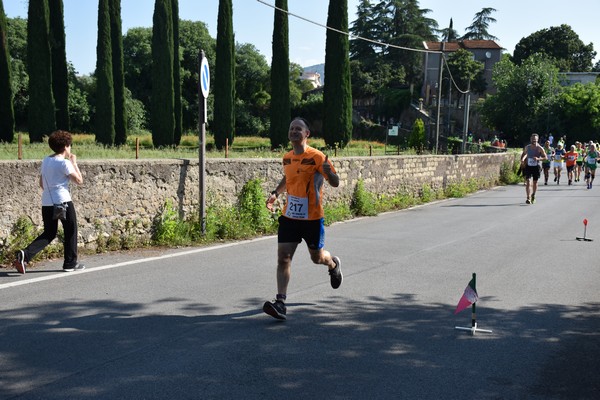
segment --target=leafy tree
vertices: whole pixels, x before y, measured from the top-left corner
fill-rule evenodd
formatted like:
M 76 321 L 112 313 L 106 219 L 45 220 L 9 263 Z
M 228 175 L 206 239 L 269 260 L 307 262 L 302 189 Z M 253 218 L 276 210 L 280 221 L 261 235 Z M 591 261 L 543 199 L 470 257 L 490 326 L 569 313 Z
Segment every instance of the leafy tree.
M 68 102 L 70 129 L 75 132 L 91 132 L 92 130 L 90 125 L 92 112 L 88 99 L 88 95 L 91 97 L 95 96 L 95 92 L 92 94 L 88 93 L 85 86 L 80 83 L 86 79 L 92 79 L 89 77 L 81 78 L 81 80 L 76 76 L 76 72 L 72 64 L 68 62 L 68 83 L 69 89 Z
M 28 125 L 31 142 L 41 142 L 44 136 L 49 135 L 56 127 L 54 100 L 52 90 L 52 78 L 51 53 L 49 35 L 49 12 L 47 0 L 30 0 L 28 9 L 27 30 L 27 48 L 28 60 L 27 64 L 29 79 L 29 91 Z
M 447 42 L 456 42 L 459 38 L 459 36 L 457 32 L 453 27 L 453 21 L 451 17 L 449 27 L 444 29 L 440 30 L 440 33 L 442 37 L 442 41 Z
M 421 118 L 417 118 L 414 123 L 408 142 L 409 147 L 417 150 L 420 154 L 427 145 L 426 140 L 425 128 L 423 120 Z
M 10 57 L 8 47 L 6 18 L 2 0 L 0 0 L 0 114 L 3 118 L 0 118 L 0 142 L 11 142 L 14 137 L 14 120 L 13 97 L 11 78 Z
M 466 91 L 471 90 L 471 82 L 475 80 L 478 74 L 479 74 L 483 71 L 484 67 L 483 63 L 473 60 L 472 53 L 464 49 L 460 49 L 450 55 L 448 61 L 448 66 L 451 73 L 453 81 L 456 86 L 452 85 L 454 92 L 461 95 Z
M 112 66 L 112 72 L 114 88 L 114 108 L 115 128 L 114 144 L 118 145 L 122 145 L 126 143 L 127 135 L 127 125 L 126 102 L 125 95 L 123 41 L 121 23 L 121 0 L 110 0 L 109 6 L 110 22 L 110 27 Z
M 170 146 L 174 144 L 174 132 L 175 126 L 174 111 L 173 56 L 173 44 L 172 9 L 170 0 L 156 0 L 155 5 L 153 19 L 152 54 L 152 117 L 151 121 L 153 144 L 157 146 Z
M 498 40 L 498 38 L 490 34 L 488 30 L 490 23 L 495 23 L 496 19 L 490 16 L 492 13 L 498 11 L 491 7 L 485 7 L 480 12 L 476 13 L 471 25 L 466 28 L 466 32 L 461 38 L 461 40 Z
M 179 43 L 181 62 L 182 130 L 197 130 L 198 126 L 198 56 L 200 48 L 204 49 L 211 71 L 215 71 L 215 40 L 210 35 L 205 23 L 196 21 L 180 20 L 179 25 Z M 150 110 L 151 86 L 152 79 L 151 74 L 152 57 L 151 50 L 152 28 L 130 28 L 123 38 L 125 74 L 126 87 L 131 90 L 133 98 L 142 101 L 145 110 Z M 209 121 L 211 118 L 210 113 L 214 107 L 210 106 L 213 99 L 213 92 L 212 87 L 209 96 Z
M 549 127 L 558 128 L 555 121 L 549 120 L 556 106 L 557 99 L 555 91 L 559 88 L 558 81 L 558 70 L 551 61 L 539 55 L 533 56 L 524 61 L 521 65 L 515 65 L 507 54 L 494 66 L 492 79 L 497 89 L 497 93 L 487 97 L 481 106 L 482 119 L 488 127 L 497 129 L 504 133 L 507 140 L 517 146 L 527 143 L 531 133 L 548 131 Z
M 97 80 L 95 124 L 96 142 L 106 145 L 113 145 L 115 138 L 115 113 L 114 92 L 111 37 L 110 12 L 110 0 L 100 0 L 98 10 L 98 32 L 97 45 L 96 80 Z
M 68 109 L 69 102 L 68 98 L 69 92 L 68 74 L 66 54 L 66 47 L 64 25 L 63 0 L 49 1 L 50 32 L 50 41 L 52 64 L 52 87 L 56 110 L 56 125 L 58 129 L 66 130 L 70 130 L 69 107 Z
M 378 54 L 381 50 L 379 46 L 372 42 L 363 39 L 378 40 L 382 39 L 379 36 L 378 22 L 375 17 L 374 6 L 369 0 L 361 0 L 356 10 L 357 18 L 351 25 L 350 32 L 353 36 L 357 36 L 361 38 L 351 38 L 349 47 L 350 51 L 350 59 L 353 61 L 358 61 L 368 69 L 377 62 Z
M 562 132 L 573 138 L 583 141 L 593 140 L 597 140 L 600 133 L 600 85 L 593 83 L 584 84 L 578 83 L 574 85 L 564 88 L 560 94 L 558 99 L 559 107 L 557 107 L 559 117 L 562 122 Z
M 301 101 L 305 93 L 313 89 L 314 89 L 311 83 L 307 80 L 301 79 L 303 71 L 303 67 L 296 63 L 292 62 L 289 65 L 289 77 L 290 99 L 290 105 L 294 106 Z M 311 135 L 314 133 L 311 131 Z M 287 127 L 286 130 L 287 133 Z
M 28 90 L 29 82 L 29 76 L 27 70 L 27 20 L 22 18 L 7 18 L 7 39 L 10 56 L 10 60 L 12 85 L 15 126 L 18 129 L 24 129 L 27 124 L 29 94 Z
M 600 59 L 599 62 L 598 60 L 592 69 L 593 72 L 600 72 Z
M 269 85 L 269 67 L 264 56 L 260 54 L 254 45 L 250 44 L 238 44 L 236 47 L 236 80 L 235 78 L 236 90 L 235 131 L 237 135 L 262 135 L 268 128 L 268 105 L 264 104 L 265 96 L 270 100 L 270 95 L 265 90 Z M 243 107 L 237 105 L 241 103 Z
M 229 145 L 233 144 L 235 124 L 234 104 L 235 98 L 235 43 L 233 29 L 233 21 L 232 0 L 219 0 L 218 20 L 217 25 L 216 64 L 214 92 L 214 110 L 213 131 L 216 148 L 220 149 L 224 149 L 228 138 Z
M 433 32 L 438 26 L 436 21 L 425 16 L 432 10 L 419 8 L 418 0 L 389 0 L 383 2 L 383 7 L 379 8 L 385 13 L 383 18 L 390 18 L 391 22 L 384 31 L 383 41 L 398 46 L 406 48 L 421 48 L 423 41 L 431 40 L 435 40 L 436 37 Z M 403 66 L 406 73 L 406 78 L 409 83 L 416 82 L 421 78 L 422 60 L 422 53 L 391 47 L 383 52 L 386 62 L 391 63 L 393 69 Z
M 290 122 L 290 86 L 288 20 L 287 13 L 276 9 L 274 12 L 274 20 L 272 50 L 273 55 L 271 66 L 271 96 L 270 119 L 270 142 L 273 149 L 286 145 L 288 141 L 288 129 Z M 276 7 L 286 11 L 288 10 L 287 0 L 276 0 Z
M 325 73 L 327 80 L 324 89 L 324 99 L 323 138 L 328 146 L 333 146 L 337 143 L 344 147 L 350 142 L 352 133 L 352 98 L 350 76 L 349 53 L 349 40 L 347 35 L 339 32 L 348 32 L 348 5 L 347 0 L 330 0 L 328 11 L 327 25 L 337 30 L 327 30 L 326 38 Z
M 591 70 L 592 66 L 592 61 L 596 55 L 592 43 L 585 45 L 569 25 L 564 24 L 558 27 L 552 27 L 548 29 L 543 29 L 534 33 L 527 37 L 521 39 L 516 46 L 512 58 L 513 62 L 519 65 L 530 56 L 536 53 L 541 53 L 552 59 L 561 72 L 587 72 Z
M 130 28 L 123 38 L 124 65 L 125 85 L 132 92 L 132 96 L 142 102 L 147 110 L 151 110 L 152 78 L 152 28 Z
M 210 36 L 206 24 L 202 22 L 182 20 L 180 22 L 180 49 L 182 56 L 181 60 L 182 96 L 183 130 L 198 130 L 198 124 L 198 61 L 199 50 L 203 48 L 211 71 L 215 71 L 215 51 L 216 41 Z M 211 120 L 212 104 L 213 98 L 212 89 L 209 95 L 208 102 L 209 120 Z

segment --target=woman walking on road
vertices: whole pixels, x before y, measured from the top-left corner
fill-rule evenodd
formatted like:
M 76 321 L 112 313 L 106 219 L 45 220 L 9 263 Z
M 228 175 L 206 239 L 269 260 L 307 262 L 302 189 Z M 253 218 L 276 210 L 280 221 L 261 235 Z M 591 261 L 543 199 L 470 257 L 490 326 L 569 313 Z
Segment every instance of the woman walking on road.
M 75 208 L 69 190 L 69 181 L 78 184 L 83 183 L 82 175 L 77 164 L 77 156 L 71 152 L 72 137 L 69 132 L 59 130 L 52 133 L 48 139 L 48 143 L 54 154 L 45 157 L 42 162 L 39 184 L 43 191 L 42 196 L 42 216 L 44 227 L 43 233 L 39 236 L 26 248 L 17 252 L 14 265 L 19 273 L 25 274 L 28 263 L 51 242 L 57 237 L 58 219 L 55 219 L 54 206 L 59 204 L 66 208 L 66 213 L 60 218 L 64 231 L 64 257 L 63 270 L 68 272 L 85 269 L 85 265 L 78 263 L 77 244 L 77 221 Z

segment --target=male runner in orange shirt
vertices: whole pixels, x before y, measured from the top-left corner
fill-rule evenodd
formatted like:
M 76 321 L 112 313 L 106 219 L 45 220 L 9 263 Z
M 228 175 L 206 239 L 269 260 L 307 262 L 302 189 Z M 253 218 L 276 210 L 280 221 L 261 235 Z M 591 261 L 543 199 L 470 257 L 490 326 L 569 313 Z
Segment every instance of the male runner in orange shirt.
M 294 148 L 283 156 L 284 176 L 276 188 L 269 196 L 266 202 L 267 208 L 271 209 L 279 194 L 287 192 L 286 204 L 279 218 L 277 264 L 277 294 L 274 302 L 264 302 L 263 311 L 275 319 L 286 320 L 286 307 L 287 289 L 291 273 L 291 261 L 298 245 L 304 238 L 312 260 L 315 264 L 327 265 L 329 272 L 331 285 L 335 290 L 342 284 L 341 260 L 337 257 L 332 257 L 330 253 L 324 249 L 324 214 L 322 204 L 322 190 L 325 179 L 334 187 L 339 187 L 339 178 L 327 156 L 320 151 L 307 145 L 307 140 L 310 134 L 308 122 L 302 118 L 295 118 L 290 125 L 288 137 Z

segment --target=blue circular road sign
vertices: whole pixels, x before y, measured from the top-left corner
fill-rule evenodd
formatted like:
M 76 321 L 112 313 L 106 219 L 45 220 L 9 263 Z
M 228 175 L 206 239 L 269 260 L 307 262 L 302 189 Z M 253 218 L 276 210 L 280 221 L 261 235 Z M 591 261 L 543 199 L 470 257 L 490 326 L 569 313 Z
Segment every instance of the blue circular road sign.
M 207 58 L 203 57 L 201 62 L 200 69 L 200 84 L 202 95 L 206 98 L 208 97 L 210 85 L 210 74 L 208 62 Z

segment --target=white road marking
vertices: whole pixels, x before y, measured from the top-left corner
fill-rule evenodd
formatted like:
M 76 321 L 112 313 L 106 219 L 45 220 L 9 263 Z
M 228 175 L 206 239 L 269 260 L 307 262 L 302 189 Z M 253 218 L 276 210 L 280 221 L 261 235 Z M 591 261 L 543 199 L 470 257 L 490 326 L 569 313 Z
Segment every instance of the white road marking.
M 108 265 L 84 269 L 83 271 L 63 272 L 54 273 L 40 277 L 28 279 L 23 279 L 18 281 L 0 284 L 0 290 L 18 286 L 56 279 L 65 278 L 77 275 L 126 266 L 175 257 L 182 256 L 215 250 L 251 243 L 259 241 L 271 239 L 276 236 L 271 236 L 273 235 L 237 242 L 196 249 L 170 254 L 159 256 L 144 258 Z

